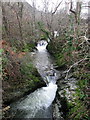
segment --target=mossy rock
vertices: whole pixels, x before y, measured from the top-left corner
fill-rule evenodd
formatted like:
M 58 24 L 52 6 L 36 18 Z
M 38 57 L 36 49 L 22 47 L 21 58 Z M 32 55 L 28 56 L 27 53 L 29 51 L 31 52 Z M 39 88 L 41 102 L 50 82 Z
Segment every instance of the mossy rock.
M 8 76 L 7 80 L 6 77 L 3 79 L 3 102 L 4 104 L 8 104 L 14 101 L 15 101 L 20 98 L 27 94 L 29 94 L 35 90 L 41 87 L 46 86 L 45 82 L 43 80 L 37 70 L 33 65 L 31 61 L 27 61 L 25 57 L 25 61 L 20 62 L 19 67 L 19 71 L 20 75 L 19 73 L 17 78 L 17 73 L 16 75 L 11 77 L 12 76 Z

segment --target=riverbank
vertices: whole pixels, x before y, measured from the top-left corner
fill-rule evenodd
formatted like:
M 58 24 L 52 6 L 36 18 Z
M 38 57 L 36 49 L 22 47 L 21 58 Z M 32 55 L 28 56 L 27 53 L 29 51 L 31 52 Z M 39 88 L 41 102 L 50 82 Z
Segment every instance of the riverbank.
M 90 85 L 90 77 L 89 70 L 90 61 L 88 57 L 86 59 L 79 56 L 79 52 L 82 54 L 84 54 L 80 48 L 80 51 L 78 50 L 78 49 L 74 51 L 74 49 L 70 49 L 70 45 L 69 48 L 70 50 L 68 51 L 67 49 L 68 45 L 66 46 L 64 45 L 63 40 L 65 38 L 58 38 L 50 42 L 48 46 L 48 50 L 55 59 L 56 61 L 57 69 L 60 71 L 61 75 L 60 80 L 59 78 L 57 82 L 58 88 L 56 98 L 53 104 L 53 116 L 55 119 L 55 120 L 61 116 L 66 120 L 74 120 L 79 119 L 77 120 L 84 119 L 88 120 L 90 119 L 89 115 L 90 115 L 89 107 L 90 103 L 88 100 L 89 96 L 88 96 L 87 92 L 86 92 Z M 89 52 L 88 50 L 88 54 L 89 56 Z
M 27 51 L 29 52 L 22 52 L 17 53 L 13 51 L 11 47 L 8 47 L 4 45 L 4 47 L 3 47 L 1 52 L 2 56 L 2 67 L 3 65 L 2 73 L 3 77 L 2 84 L 2 92 L 3 90 L 2 95 L 3 101 L 2 106 L 3 112 L 3 116 L 5 119 L 10 117 L 8 116 L 10 115 L 7 115 L 9 109 L 10 109 L 9 105 L 13 102 L 14 102 L 23 97 L 26 95 L 27 95 L 34 91 L 38 88 L 40 88 L 47 85 L 45 83 L 43 80 L 37 70 L 33 65 L 31 57 L 33 53 L 28 51 L 30 50 Z M 27 55 L 28 53 L 30 54 L 27 58 Z

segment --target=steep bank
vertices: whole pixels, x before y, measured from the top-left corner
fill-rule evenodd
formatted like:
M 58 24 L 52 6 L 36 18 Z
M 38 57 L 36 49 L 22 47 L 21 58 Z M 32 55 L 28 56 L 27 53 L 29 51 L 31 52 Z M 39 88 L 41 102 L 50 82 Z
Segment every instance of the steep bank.
M 3 115 L 7 117 L 7 115 L 6 115 L 9 107 L 7 107 L 9 104 L 13 102 L 18 100 L 20 98 L 32 92 L 38 88 L 43 87 L 41 86 L 46 86 L 45 82 L 43 80 L 35 67 L 34 67 L 31 59 L 32 53 L 30 52 L 28 56 L 28 52 L 19 52 L 19 54 L 13 51 L 11 47 L 10 48 L 5 46 L 4 46 L 2 50 L 3 51 L 0 51 L 2 55 L 2 68 L 3 66 L 2 71 L 3 77 L 2 86 L 3 84 L 2 88 L 3 92 L 2 94 L 3 100 Z
M 50 42 L 49 47 L 48 45 L 48 50 L 56 60 L 57 69 L 60 70 L 61 75 L 60 80 L 59 78 L 57 82 L 58 88 L 58 89 L 57 93 L 56 98 L 53 104 L 53 116 L 55 119 L 56 120 L 61 115 L 66 120 L 71 119 L 69 120 L 84 119 L 89 120 L 89 113 L 90 115 L 89 106 L 90 103 L 88 99 L 89 99 L 89 94 L 86 92 L 89 91 L 90 81 L 90 73 L 89 75 L 90 68 L 89 70 L 90 61 L 88 57 L 85 59 L 84 56 L 84 52 L 82 52 L 82 49 L 78 50 L 79 49 L 74 50 L 69 48 L 70 49 L 69 52 L 66 48 L 69 46 L 64 45 L 63 40 L 62 42 L 61 38 L 58 38 Z M 79 53 L 83 54 L 83 58 L 79 56 Z M 88 50 L 87 52 L 87 56 L 89 56 L 90 51 Z M 88 45 L 87 48 L 88 49 Z
M 5 70 L 6 71 L 6 75 L 4 79 L 3 80 L 3 103 L 9 104 L 10 103 L 18 99 L 19 98 L 20 98 L 26 94 L 27 94 L 34 91 L 35 90 L 40 87 L 45 86 L 45 82 L 42 79 L 36 68 L 34 67 L 32 62 L 30 58 L 27 59 L 26 56 L 27 55 L 23 56 L 23 59 L 20 59 L 16 61 L 11 60 L 13 61 L 11 61 L 13 63 L 9 63 L 10 61 L 8 61 L 7 66 Z M 5 72 L 4 73 L 5 75 Z

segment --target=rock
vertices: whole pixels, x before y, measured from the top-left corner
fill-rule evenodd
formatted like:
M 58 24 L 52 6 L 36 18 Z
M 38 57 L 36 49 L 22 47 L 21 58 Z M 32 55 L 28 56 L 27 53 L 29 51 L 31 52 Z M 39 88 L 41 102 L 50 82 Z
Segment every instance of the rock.
M 66 115 L 68 111 L 68 102 L 73 101 L 74 97 L 73 96 L 74 91 L 75 93 L 76 85 L 75 87 L 76 83 L 75 81 L 77 80 L 74 78 L 72 78 L 72 74 L 68 73 L 71 75 L 68 77 L 71 77 L 67 80 L 65 80 L 65 78 L 67 71 L 62 72 L 64 71 L 60 72 L 61 76 L 59 78 L 57 82 L 58 88 L 56 98 L 53 104 L 54 108 L 54 114 L 53 112 L 54 116 L 54 117 L 58 118 L 58 116 L 62 117 L 59 119 L 62 120 L 66 119 Z M 55 120 L 57 120 L 56 118 Z
M 18 100 L 19 99 L 25 96 L 26 95 L 27 95 L 39 88 L 46 86 L 46 83 L 44 82 L 39 82 L 33 85 L 35 86 L 32 87 L 28 86 L 27 85 L 25 89 L 25 86 L 22 90 L 22 88 L 15 91 L 11 91 L 7 92 L 9 91 L 4 91 L 3 96 L 3 104 L 7 104 L 8 105 L 13 102 Z
M 6 106 L 8 107 L 3 108 L 3 112 L 4 112 L 10 109 L 10 106 Z

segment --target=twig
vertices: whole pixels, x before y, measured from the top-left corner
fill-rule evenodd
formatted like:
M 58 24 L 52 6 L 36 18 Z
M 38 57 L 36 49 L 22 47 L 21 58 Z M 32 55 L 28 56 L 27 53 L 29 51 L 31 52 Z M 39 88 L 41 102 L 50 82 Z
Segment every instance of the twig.
M 85 34 L 84 36 L 80 36 L 79 38 L 84 38 L 84 41 L 78 45 L 80 46 L 85 42 L 89 45 L 90 45 L 89 41 L 87 40 L 90 40 L 86 37 L 87 31 L 86 29 Z
M 90 44 L 89 40 L 88 42 L 89 39 L 85 36 L 80 36 L 85 39 L 84 40 L 83 42 L 79 44 L 79 46 L 83 44 L 85 41 L 89 46 Z

